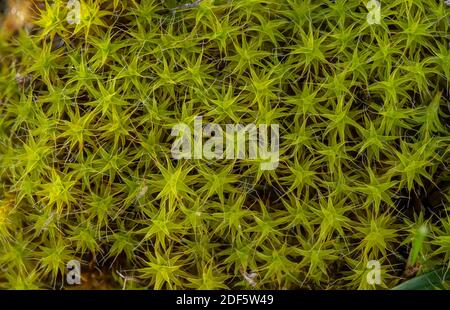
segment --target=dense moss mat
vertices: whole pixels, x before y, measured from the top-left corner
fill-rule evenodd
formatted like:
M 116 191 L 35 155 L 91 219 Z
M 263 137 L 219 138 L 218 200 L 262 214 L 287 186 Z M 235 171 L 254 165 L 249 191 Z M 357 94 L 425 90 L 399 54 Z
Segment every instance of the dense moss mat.
M 361 289 L 390 288 L 410 277 L 447 265 L 450 261 L 449 104 L 450 51 L 449 42 L 449 7 L 442 1 L 381 1 L 381 24 L 369 24 L 364 0 L 315 1 L 299 0 L 200 1 L 184 8 L 178 1 L 82 0 L 80 24 L 69 24 L 66 18 L 70 12 L 65 1 L 37 2 L 33 28 L 21 23 L 2 27 L 0 38 L 0 284 L 4 288 L 37 288 L 66 287 L 66 263 L 73 259 L 82 261 L 83 288 L 184 288 Z M 174 160 L 171 155 L 171 128 L 179 122 L 192 124 L 196 116 L 203 116 L 204 123 L 235 124 L 278 124 L 280 128 L 280 163 L 276 170 L 262 171 L 257 160 Z M 371 286 L 367 280 L 369 260 L 380 261 L 382 283 Z

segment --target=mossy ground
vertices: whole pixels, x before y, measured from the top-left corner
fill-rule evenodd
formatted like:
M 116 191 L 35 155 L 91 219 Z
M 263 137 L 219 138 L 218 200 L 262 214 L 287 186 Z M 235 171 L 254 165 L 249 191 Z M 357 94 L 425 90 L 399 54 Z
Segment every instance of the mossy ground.
M 297 0 L 200 1 L 190 8 L 178 7 L 189 1 L 82 0 L 80 24 L 67 23 L 67 1 L 36 1 L 37 13 L 28 12 L 33 28 L 25 24 L 0 28 L 0 282 L 2 288 L 45 288 L 65 286 L 66 263 L 73 259 L 82 260 L 83 287 L 195 289 L 245 288 L 365 289 L 390 288 L 412 276 L 450 263 L 450 180 L 449 171 L 450 141 L 450 87 L 449 7 L 443 1 L 381 0 L 381 24 L 369 25 L 364 0 L 315 1 Z M 262 171 L 258 162 L 247 160 L 172 160 L 170 150 L 173 141 L 169 130 L 180 121 L 191 125 L 196 116 L 203 116 L 207 123 L 276 124 L 280 126 L 280 165 L 275 171 Z M 380 285 L 370 285 L 366 280 L 368 261 L 379 260 L 382 269 Z M 106 281 L 92 279 L 95 268 L 101 269 Z M 429 232 L 418 242 L 417 233 L 424 224 Z

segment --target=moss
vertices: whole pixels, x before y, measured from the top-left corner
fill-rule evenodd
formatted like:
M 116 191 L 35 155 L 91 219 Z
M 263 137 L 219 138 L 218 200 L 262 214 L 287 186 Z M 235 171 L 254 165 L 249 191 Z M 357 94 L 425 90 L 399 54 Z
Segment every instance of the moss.
M 404 271 L 419 263 L 418 274 L 449 264 L 450 239 L 449 102 L 449 9 L 443 1 L 381 1 L 381 23 L 370 25 L 366 20 L 368 11 L 362 1 L 348 0 L 319 3 L 306 0 L 222 1 L 158 1 L 154 0 L 80 1 L 81 14 L 79 23 L 68 23 L 71 7 L 64 1 L 34 1 L 36 9 L 27 11 L 35 26 L 3 24 L 0 34 L 0 238 L 0 287 L 8 288 L 65 287 L 66 263 L 73 259 L 82 261 L 83 288 L 88 286 L 95 266 L 101 269 L 106 287 L 172 289 L 197 288 L 294 289 L 391 288 L 405 279 Z M 205 123 L 230 124 L 277 124 L 280 128 L 280 165 L 274 170 L 260 170 L 260 162 L 247 159 L 227 160 L 174 160 L 171 156 L 171 128 L 181 122 L 192 125 L 196 116 L 202 116 Z M 375 260 L 381 264 L 381 283 L 374 285 L 367 282 L 368 262 Z M 425 224 L 429 232 L 417 241 L 417 232 Z

